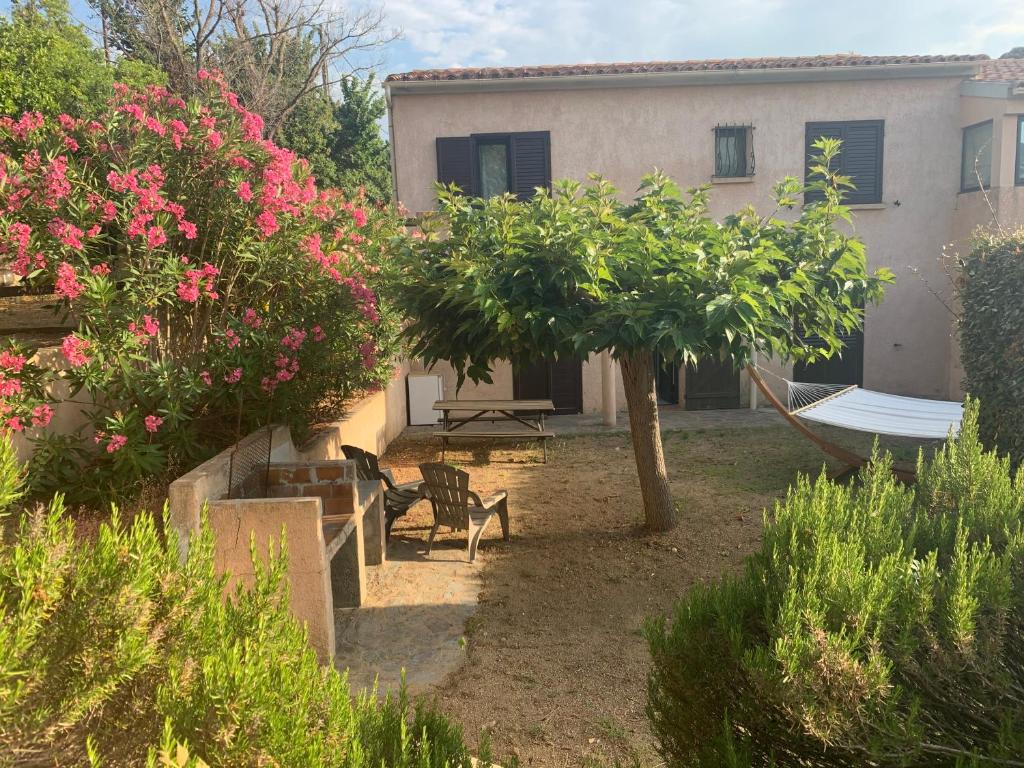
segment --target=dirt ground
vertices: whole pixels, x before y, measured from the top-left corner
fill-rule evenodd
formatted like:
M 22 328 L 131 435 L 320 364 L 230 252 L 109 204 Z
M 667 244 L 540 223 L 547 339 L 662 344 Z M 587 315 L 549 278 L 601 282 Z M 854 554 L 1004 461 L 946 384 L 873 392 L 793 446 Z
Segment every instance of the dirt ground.
M 648 654 L 641 627 L 649 617 L 664 615 L 690 586 L 737 570 L 761 537 L 763 510 L 781 495 L 799 472 L 820 472 L 823 455 L 786 426 L 680 431 L 665 433 L 666 460 L 680 512 L 678 528 L 667 534 L 646 534 L 629 434 L 582 435 L 553 441 L 546 465 L 532 444 L 476 443 L 449 451 L 448 460 L 471 472 L 471 488 L 485 493 L 500 488 L 509 490 L 512 541 L 503 544 L 497 524 L 486 533 L 482 547 L 484 588 L 479 608 L 466 627 L 468 661 L 459 673 L 450 676 L 434 695 L 443 708 L 461 723 L 472 746 L 483 729 L 490 732 L 496 760 L 515 755 L 523 766 L 572 766 L 622 763 L 649 766 L 661 765 L 644 714 Z M 418 435 L 395 441 L 382 461 L 403 481 L 418 478 L 417 463 L 440 459 L 434 444 Z M 429 506 L 420 504 L 409 517 L 397 522 L 393 535 L 424 539 L 429 528 Z M 439 546 L 465 547 L 465 534 Z

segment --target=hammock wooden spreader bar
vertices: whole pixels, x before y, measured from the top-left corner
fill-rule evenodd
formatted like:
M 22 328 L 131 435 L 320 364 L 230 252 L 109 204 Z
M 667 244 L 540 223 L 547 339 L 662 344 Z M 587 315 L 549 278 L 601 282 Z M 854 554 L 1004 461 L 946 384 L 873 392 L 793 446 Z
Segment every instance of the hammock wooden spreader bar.
M 859 469 L 870 463 L 868 458 L 846 449 L 822 437 L 811 430 L 795 416 L 789 410 L 776 396 L 763 380 L 753 365 L 747 365 L 747 371 L 751 378 L 765 397 L 787 422 L 805 437 L 820 448 L 823 452 L 847 465 L 847 471 Z M 913 471 L 900 469 L 893 467 L 893 474 L 903 482 L 915 482 L 917 474 Z

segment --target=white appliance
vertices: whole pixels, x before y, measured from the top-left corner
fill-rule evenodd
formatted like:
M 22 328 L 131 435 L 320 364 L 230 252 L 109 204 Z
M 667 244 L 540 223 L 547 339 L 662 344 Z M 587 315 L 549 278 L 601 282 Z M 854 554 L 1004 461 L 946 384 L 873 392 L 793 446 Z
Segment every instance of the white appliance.
M 410 373 L 407 377 L 408 417 L 408 425 L 434 425 L 438 423 L 441 417 L 440 412 L 433 410 L 433 406 L 436 401 L 444 399 L 444 388 L 442 376 L 434 374 L 424 374 Z

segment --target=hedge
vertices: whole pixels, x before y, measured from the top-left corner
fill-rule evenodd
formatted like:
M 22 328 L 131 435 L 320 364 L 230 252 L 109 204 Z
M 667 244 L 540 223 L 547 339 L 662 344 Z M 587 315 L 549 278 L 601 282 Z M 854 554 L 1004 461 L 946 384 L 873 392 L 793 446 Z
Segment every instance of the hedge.
M 962 266 L 960 340 L 962 362 L 965 373 L 965 389 L 981 402 L 979 425 L 981 438 L 985 444 L 1008 453 L 1015 464 L 1024 459 L 1024 301 L 1024 228 L 1014 232 L 978 236 Z
M 142 514 L 126 526 L 114 515 L 90 544 L 77 540 L 58 496 L 47 509 L 11 512 L 19 494 L 20 472 L 8 440 L 0 434 L 0 513 L 5 535 L 0 540 L 0 766 L 286 766 L 296 768 L 331 766 L 394 766 L 400 768 L 470 768 L 471 762 L 460 729 L 435 710 L 410 703 L 403 690 L 379 702 L 371 693 L 352 699 L 346 676 L 332 667 L 321 667 L 308 646 L 304 630 L 288 613 L 281 579 L 286 564 L 278 558 L 259 574 L 255 586 L 223 599 L 224 578 L 214 574 L 212 538 L 207 529 L 192 543 L 187 562 L 180 562 L 175 540 L 161 541 L 152 515 Z
M 976 405 L 970 405 L 961 434 L 927 464 L 919 459 L 919 484 L 907 488 L 891 477 L 889 458 L 876 455 L 874 468 L 863 471 L 858 485 L 843 487 L 822 476 L 813 482 L 803 477 L 766 520 L 763 547 L 749 559 L 743 575 L 713 586 L 697 588 L 679 603 L 672 617 L 651 622 L 646 629 L 653 661 L 649 679 L 648 713 L 666 763 L 673 766 L 944 766 L 1021 765 L 1024 752 L 1024 470 L 1012 476 L 1008 460 L 984 451 L 977 439 Z

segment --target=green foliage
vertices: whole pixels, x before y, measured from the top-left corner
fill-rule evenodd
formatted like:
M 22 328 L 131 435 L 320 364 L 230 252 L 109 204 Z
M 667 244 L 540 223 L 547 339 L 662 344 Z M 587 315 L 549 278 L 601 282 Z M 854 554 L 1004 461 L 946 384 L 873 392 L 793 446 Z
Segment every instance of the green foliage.
M 278 142 L 309 162 L 311 172 L 316 178 L 319 185 L 323 187 L 340 187 L 337 168 L 332 151 L 333 140 L 338 130 L 338 124 L 335 117 L 335 104 L 318 90 L 302 98 L 291 113 L 278 132 Z
M 1015 765 L 1024 751 L 1024 472 L 1013 476 L 1007 461 L 984 451 L 977 439 L 977 404 L 967 409 L 960 437 L 949 442 L 930 464 L 919 460 L 919 484 L 905 488 L 891 476 L 889 458 L 877 456 L 858 484 L 847 488 L 821 477 L 813 483 L 804 477 L 766 520 L 763 548 L 749 559 L 743 576 L 696 589 L 679 603 L 671 620 L 652 621 L 646 630 L 654 663 L 649 678 L 649 715 L 663 754 L 671 766 L 936 766 Z
M 38 111 L 47 115 L 66 113 L 81 116 L 90 116 L 96 113 L 111 96 L 114 79 L 138 85 L 163 82 L 162 72 L 137 62 L 123 61 L 114 66 L 108 66 L 83 29 L 71 19 L 66 0 L 44 0 L 24 6 L 15 4 L 9 19 L 0 19 L 0 114 L 18 115 L 26 111 Z
M 318 91 L 303 97 L 288 117 L 278 134 L 280 143 L 308 160 L 312 171 L 321 186 L 340 188 L 354 193 L 362 187 L 368 199 L 384 203 L 391 199 L 392 189 L 389 148 L 381 133 L 380 121 L 386 113 L 386 105 L 372 75 L 368 78 L 346 77 L 341 82 L 341 101 L 335 101 Z
M 175 538 L 162 542 L 152 515 L 142 514 L 126 526 L 114 515 L 91 542 L 77 541 L 59 496 L 48 508 L 22 512 L 13 536 L 0 540 L 0 765 L 208 766 L 389 766 L 470 768 L 470 760 L 460 730 L 437 712 L 420 704 L 413 708 L 403 690 L 378 702 L 373 693 L 351 699 L 346 677 L 331 666 L 322 668 L 307 643 L 304 629 L 287 612 L 283 557 L 272 555 L 268 567 L 258 567 L 254 585 L 224 598 L 224 578 L 214 573 L 212 536 L 206 527 L 191 542 L 187 561 L 181 563 Z M 0 500 L 17 494 L 19 470 L 4 459 L 0 463 Z M 0 457 L 7 457 L 7 438 L 0 439 Z
M 1024 229 L 1009 233 L 979 235 L 975 240 L 970 254 L 963 262 L 959 293 L 962 307 L 960 322 L 960 345 L 966 390 L 981 401 L 979 419 L 980 433 L 984 444 L 1008 453 L 1015 465 L 1024 460 L 1024 307 L 1020 299 L 1024 289 Z
M 837 140 L 822 140 L 814 187 L 824 190 L 824 201 L 806 206 L 795 220 L 759 216 L 749 207 L 719 222 L 710 217 L 706 189 L 692 190 L 687 197 L 662 173 L 646 176 L 633 203 L 621 203 L 612 185 L 595 176 L 587 186 L 566 180 L 522 203 L 510 195 L 483 200 L 464 197 L 454 189 L 440 189 L 440 215 L 424 222 L 424 232 L 408 239 L 393 263 L 396 298 L 413 320 L 406 328 L 416 354 L 428 363 L 448 359 L 462 377 L 488 381 L 491 360 L 507 359 L 518 364 L 552 356 L 609 350 L 617 357 L 636 352 L 657 352 L 666 360 L 694 361 L 707 356 L 730 356 L 738 365 L 747 362 L 752 349 L 789 358 L 808 359 L 839 350 L 838 328 L 852 329 L 861 323 L 864 303 L 879 299 L 891 272 L 867 272 L 863 243 L 841 232 L 839 224 L 850 219 L 840 197 L 849 180 L 829 171 L 829 159 L 839 150 Z M 775 187 L 778 206 L 793 207 L 804 188 L 790 177 Z M 810 347 L 795 331 L 795 324 L 825 340 L 824 350 Z
M 338 185 L 343 189 L 354 190 L 362 186 L 368 199 L 384 202 L 390 201 L 392 196 L 392 183 L 389 148 L 381 133 L 380 121 L 386 113 L 386 103 L 372 75 L 367 78 L 347 77 L 341 81 L 341 100 L 334 110 L 338 128 L 333 140 L 332 155 L 338 172 Z

